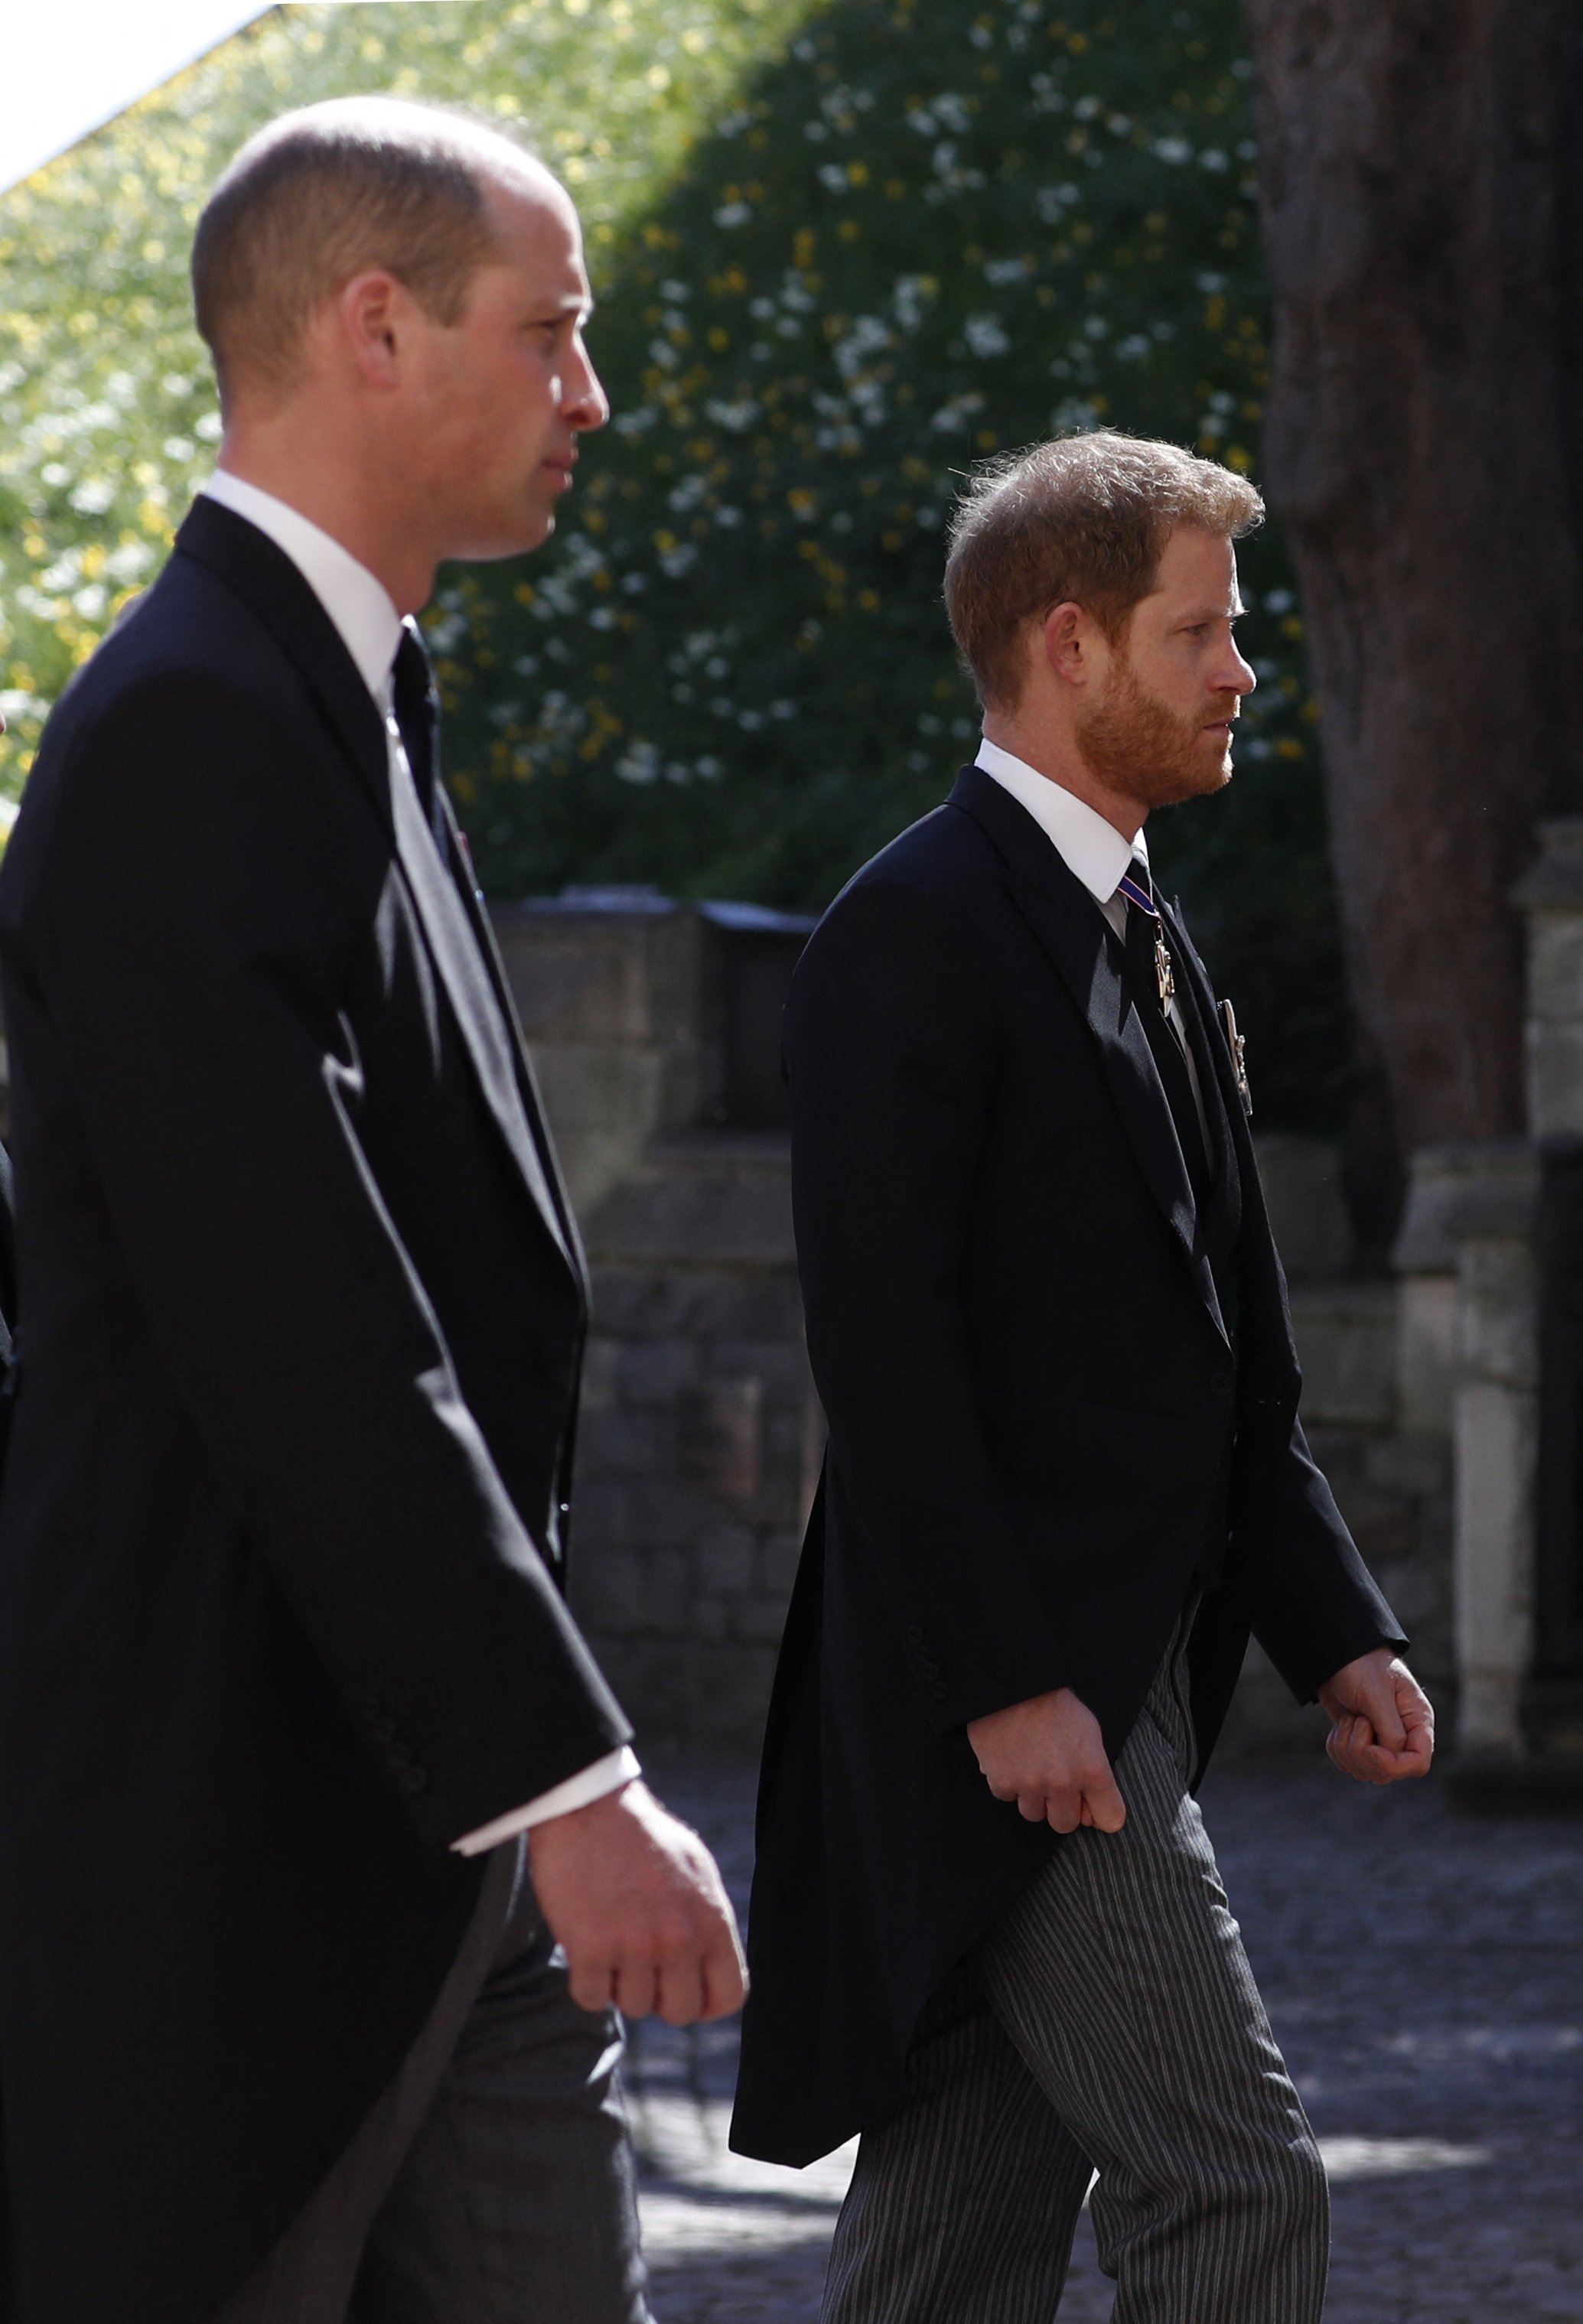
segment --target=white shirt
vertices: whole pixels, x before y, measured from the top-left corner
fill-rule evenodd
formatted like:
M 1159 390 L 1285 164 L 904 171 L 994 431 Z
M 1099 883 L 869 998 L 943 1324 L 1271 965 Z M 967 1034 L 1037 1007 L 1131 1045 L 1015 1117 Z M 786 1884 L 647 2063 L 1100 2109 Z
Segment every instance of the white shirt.
M 1115 934 L 1125 945 L 1128 905 L 1116 891 L 1134 855 L 1148 865 L 1147 846 L 1141 825 L 1130 841 L 1088 803 L 985 736 L 981 741 L 975 763 L 1021 803 L 1044 832 L 1070 872 L 1090 892 Z M 1183 1054 L 1207 1152 L 1213 1151 L 1195 1060 L 1180 1010 L 1173 996 L 1165 1011 Z
M 308 582 L 334 624 L 384 717 L 395 751 L 403 749 L 394 723 L 393 668 L 402 632 L 402 618 L 384 586 L 336 540 L 286 503 L 228 472 L 218 469 L 201 490 L 255 525 L 288 556 Z M 529 1803 L 453 1842 L 455 1851 L 469 1856 L 486 1850 L 542 1821 L 588 1804 L 641 1775 L 640 1764 L 629 1747 L 605 1756 Z

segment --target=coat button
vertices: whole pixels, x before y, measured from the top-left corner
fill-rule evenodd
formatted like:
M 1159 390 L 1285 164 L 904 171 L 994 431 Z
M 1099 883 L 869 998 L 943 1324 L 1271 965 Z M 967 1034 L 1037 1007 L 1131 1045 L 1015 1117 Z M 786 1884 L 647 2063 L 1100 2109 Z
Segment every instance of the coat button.
M 943 1702 L 949 1699 L 950 1689 L 945 1681 L 937 1678 L 931 1683 L 929 1689 L 930 1696 L 938 1702 Z
M 1236 1382 L 1235 1371 L 1228 1366 L 1219 1366 L 1211 1373 L 1209 1383 L 1211 1392 L 1218 1398 L 1227 1398 L 1233 1392 Z
M 411 1765 L 404 1767 L 398 1779 L 400 1790 L 405 1796 L 416 1798 L 429 1788 L 430 1778 L 426 1770 L 415 1765 Z
M 923 1642 L 924 1634 L 921 1626 L 915 1623 L 907 1626 L 903 1634 L 906 1644 L 914 1646 L 921 1646 Z

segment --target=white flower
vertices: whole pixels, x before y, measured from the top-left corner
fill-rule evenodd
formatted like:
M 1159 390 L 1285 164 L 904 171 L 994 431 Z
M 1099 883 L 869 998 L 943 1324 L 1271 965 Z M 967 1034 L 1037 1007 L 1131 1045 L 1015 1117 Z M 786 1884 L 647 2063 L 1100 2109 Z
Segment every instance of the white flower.
M 1012 342 L 997 317 L 988 314 L 968 316 L 964 326 L 964 336 L 972 353 L 981 359 L 1002 355 L 1009 351 Z
M 752 398 L 744 398 L 732 403 L 718 399 L 707 401 L 704 408 L 708 417 L 729 432 L 741 434 L 752 428 L 762 413 L 762 406 Z
M 620 779 L 638 785 L 651 784 L 657 779 L 661 769 L 661 754 L 656 744 L 643 739 L 633 739 L 615 764 L 614 771 Z

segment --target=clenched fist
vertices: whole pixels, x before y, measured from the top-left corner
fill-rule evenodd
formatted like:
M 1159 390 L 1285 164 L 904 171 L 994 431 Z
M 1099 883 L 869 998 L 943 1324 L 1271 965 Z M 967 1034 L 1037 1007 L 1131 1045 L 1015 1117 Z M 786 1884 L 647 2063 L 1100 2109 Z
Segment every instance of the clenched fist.
M 745 1969 L 733 1910 L 713 1858 L 698 1835 L 669 1813 L 636 1779 L 585 1807 L 539 1824 L 529 1834 L 532 1877 L 546 1923 L 567 1954 L 571 1996 L 584 2008 L 596 2011 L 613 2002 L 631 2018 L 655 2013 L 675 2026 L 724 2016 L 741 2007 L 745 1993 Z

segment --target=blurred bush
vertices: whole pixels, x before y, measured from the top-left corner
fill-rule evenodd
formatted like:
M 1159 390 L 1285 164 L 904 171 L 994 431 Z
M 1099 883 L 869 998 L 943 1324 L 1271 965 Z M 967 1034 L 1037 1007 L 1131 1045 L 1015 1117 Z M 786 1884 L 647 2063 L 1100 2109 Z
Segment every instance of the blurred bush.
M 21 772 L 46 705 L 124 596 L 152 571 L 212 444 L 218 420 L 185 305 L 184 247 L 203 189 L 242 136 L 283 106 L 361 87 L 468 100 L 524 122 L 583 205 L 599 309 L 589 339 L 616 409 L 612 430 L 588 446 L 555 542 L 530 564 L 448 570 L 428 624 L 448 702 L 447 764 L 486 881 L 497 894 L 543 891 L 572 881 L 653 881 L 671 891 L 818 908 L 871 851 L 942 796 L 977 729 L 939 604 L 944 523 L 958 479 L 977 457 L 1096 421 L 1170 437 L 1251 468 L 1267 370 L 1267 303 L 1257 241 L 1250 80 L 1234 0 L 840 0 L 817 10 L 785 0 L 424 0 L 415 6 L 280 9 L 0 202 L 0 630 Z M 1245 548 L 1245 644 L 1259 672 L 1229 795 L 1156 819 L 1153 851 L 1245 1023 L 1262 1120 L 1291 1128 L 1335 1128 L 1344 1109 L 1349 1046 L 1300 623 L 1275 529 Z

